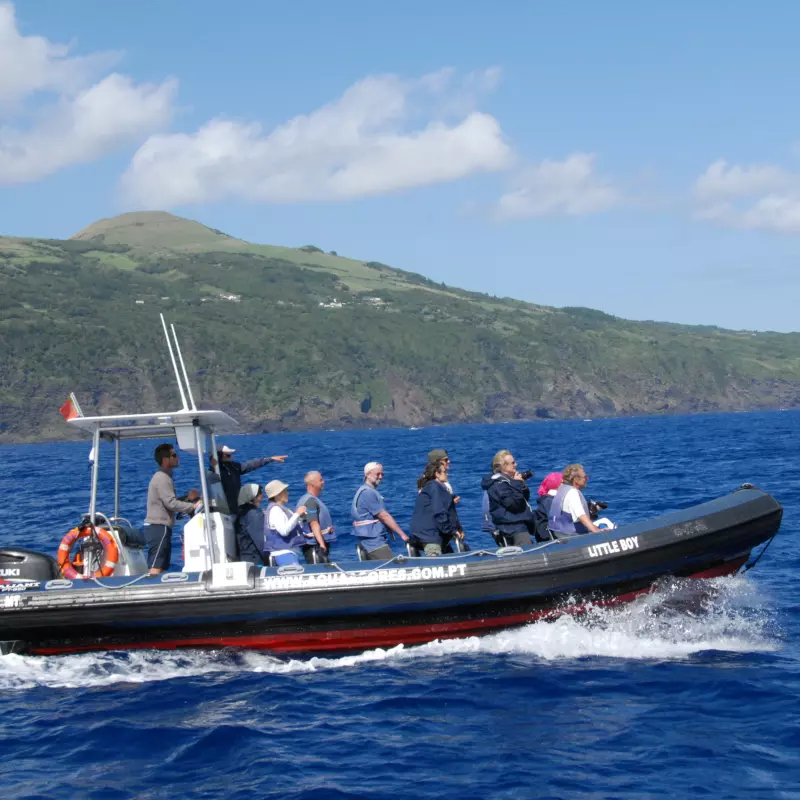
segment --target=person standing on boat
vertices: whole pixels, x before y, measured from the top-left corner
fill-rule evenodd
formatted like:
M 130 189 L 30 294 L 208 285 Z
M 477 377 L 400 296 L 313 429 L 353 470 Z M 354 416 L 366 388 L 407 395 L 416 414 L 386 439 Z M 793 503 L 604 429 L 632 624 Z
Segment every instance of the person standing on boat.
M 592 522 L 587 502 L 582 492 L 588 482 L 588 476 L 581 464 L 570 464 L 563 471 L 563 481 L 553 499 L 548 518 L 549 529 L 557 533 L 573 534 L 580 533 L 595 533 L 601 530 Z
M 325 563 L 329 562 L 330 545 L 337 540 L 335 528 L 331 515 L 326 505 L 319 497 L 323 489 L 325 481 L 319 471 L 309 471 L 304 478 L 306 493 L 300 497 L 297 503 L 297 508 L 303 505 L 307 509 L 303 525 L 303 532 L 306 537 L 306 543 L 303 547 L 303 552 L 307 563 L 315 563 L 314 554 L 316 550 L 316 563 Z
M 227 446 L 223 446 L 217 450 L 217 458 L 211 457 L 210 462 L 212 470 L 209 474 L 209 479 L 212 483 L 216 480 L 221 481 L 223 490 L 227 503 L 229 514 L 236 515 L 238 508 L 238 495 L 242 485 L 242 476 L 248 473 L 260 468 L 269 463 L 283 463 L 288 455 L 282 455 L 251 459 L 243 463 L 234 461 L 232 457 L 236 450 Z M 219 475 L 214 471 L 219 464 Z
M 196 489 L 192 489 L 187 495 L 185 500 L 177 498 L 172 473 L 179 465 L 179 456 L 173 444 L 163 443 L 155 448 L 154 457 L 159 469 L 153 476 L 148 487 L 147 510 L 144 527 L 144 534 L 148 548 L 147 559 L 150 575 L 158 574 L 169 568 L 171 557 L 171 545 L 172 531 L 176 513 L 191 513 L 202 504 Z
M 278 567 L 293 564 L 298 564 L 302 546 L 307 542 L 303 532 L 301 518 L 306 514 L 307 508 L 301 505 L 293 512 L 287 505 L 289 497 L 288 485 L 278 480 L 272 480 L 265 487 L 265 493 L 269 501 L 265 516 L 265 547 Z
M 533 512 L 529 504 L 530 490 L 517 469 L 517 463 L 509 450 L 499 450 L 492 459 L 492 473 L 482 479 L 481 486 L 488 496 L 490 514 L 496 530 L 515 546 L 523 546 L 532 544 L 531 532 L 533 528 Z
M 364 468 L 364 483 L 357 491 L 351 505 L 351 514 L 353 522 L 352 534 L 357 538 L 367 554 L 368 560 L 390 560 L 394 555 L 388 543 L 388 535 L 390 531 L 397 534 L 405 543 L 409 538 L 387 510 L 382 496 L 377 489 L 384 476 L 383 466 L 378 462 L 368 462 Z
M 242 486 L 238 496 L 238 511 L 234 525 L 240 560 L 250 562 L 257 565 L 264 565 L 268 563 L 268 553 L 265 553 L 265 522 L 264 513 L 260 506 L 264 498 L 264 492 L 259 484 L 249 483 Z

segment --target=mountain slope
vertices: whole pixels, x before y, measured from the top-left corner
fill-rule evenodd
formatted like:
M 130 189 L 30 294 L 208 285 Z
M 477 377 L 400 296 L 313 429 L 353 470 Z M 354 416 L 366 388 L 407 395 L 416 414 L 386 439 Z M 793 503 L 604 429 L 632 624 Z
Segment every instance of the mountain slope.
M 68 433 L 56 411 L 69 391 L 76 391 L 86 413 L 147 410 L 178 405 L 161 337 L 160 311 L 177 325 L 196 395 L 204 405 L 226 408 L 253 430 L 541 418 L 800 406 L 800 334 L 732 332 L 714 328 L 631 322 L 586 309 L 554 309 L 455 289 L 385 265 L 342 258 L 316 250 L 254 245 L 164 212 L 145 212 L 99 221 L 67 241 L 0 238 L 0 437 L 7 439 L 62 437 Z

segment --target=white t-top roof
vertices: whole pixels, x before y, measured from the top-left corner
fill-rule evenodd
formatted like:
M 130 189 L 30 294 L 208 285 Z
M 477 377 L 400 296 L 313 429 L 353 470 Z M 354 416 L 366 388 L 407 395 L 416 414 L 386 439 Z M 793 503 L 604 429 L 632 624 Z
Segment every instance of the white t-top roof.
M 237 422 L 226 413 L 218 410 L 182 410 L 172 412 L 139 414 L 122 414 L 109 416 L 77 417 L 68 420 L 69 424 L 92 435 L 98 428 L 102 434 L 110 438 L 130 439 L 141 438 L 158 438 L 167 435 L 174 435 L 175 426 L 193 425 L 195 422 L 208 433 L 221 434 L 231 434 L 239 432 Z

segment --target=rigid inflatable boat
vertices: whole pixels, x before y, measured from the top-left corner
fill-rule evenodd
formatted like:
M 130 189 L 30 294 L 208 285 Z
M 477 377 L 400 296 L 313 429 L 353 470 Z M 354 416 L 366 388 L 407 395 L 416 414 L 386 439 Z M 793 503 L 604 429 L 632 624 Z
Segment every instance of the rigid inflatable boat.
M 778 530 L 783 510 L 772 496 L 755 488 L 744 488 L 707 503 L 598 534 L 585 534 L 525 548 L 506 547 L 433 558 L 398 556 L 386 563 L 357 562 L 271 568 L 223 560 L 202 571 L 70 580 L 56 577 L 55 561 L 46 556 L 23 551 L 0 551 L 0 574 L 5 575 L 0 612 L 0 638 L 4 651 L 40 654 L 139 648 L 229 647 L 302 652 L 360 649 L 475 635 L 584 609 L 589 604 L 611 605 L 633 599 L 667 577 L 708 578 L 736 573 L 747 562 L 754 547 L 769 541 Z M 116 537 L 125 530 L 114 525 Z
M 726 496 L 652 519 L 592 534 L 564 537 L 526 547 L 495 547 L 433 558 L 419 557 L 413 549 L 384 563 L 356 561 L 334 563 L 264 567 L 238 560 L 230 518 L 215 511 L 206 476 L 204 453 L 216 451 L 216 434 L 236 431 L 235 421 L 222 411 L 196 410 L 176 342 L 185 385 L 172 358 L 185 407 L 176 412 L 95 417 L 73 416 L 68 423 L 93 436 L 94 456 L 89 510 L 72 538 L 83 550 L 81 569 L 60 570 L 53 557 L 26 549 L 0 548 L 0 653 L 52 654 L 140 648 L 235 647 L 287 652 L 346 651 L 476 635 L 567 613 L 580 613 L 590 604 L 611 605 L 631 600 L 669 578 L 709 578 L 733 574 L 748 565 L 753 549 L 769 543 L 779 529 L 783 509 L 772 496 L 747 484 Z M 123 440 L 172 437 L 183 451 L 196 453 L 204 509 L 185 525 L 183 570 L 148 576 L 140 536 L 119 513 L 119 452 Z M 96 507 L 99 462 L 106 441 L 113 446 L 116 478 L 113 513 L 108 516 Z

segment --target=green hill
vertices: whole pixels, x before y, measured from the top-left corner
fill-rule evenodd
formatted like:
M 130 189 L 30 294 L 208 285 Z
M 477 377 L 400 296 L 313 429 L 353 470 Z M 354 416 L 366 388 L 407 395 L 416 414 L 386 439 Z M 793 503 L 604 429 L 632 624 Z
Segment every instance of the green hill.
M 383 264 L 338 257 L 311 246 L 292 248 L 250 244 L 194 222 L 161 212 L 142 212 L 101 220 L 66 241 L 0 237 L 0 439 L 64 438 L 69 432 L 56 411 L 71 390 L 76 392 L 86 413 L 132 412 L 179 405 L 161 337 L 160 311 L 177 325 L 195 392 L 205 406 L 227 409 L 253 430 L 578 417 L 667 412 L 800 407 L 800 334 L 734 332 L 714 328 L 625 321 L 590 309 L 556 309 L 459 290 Z

